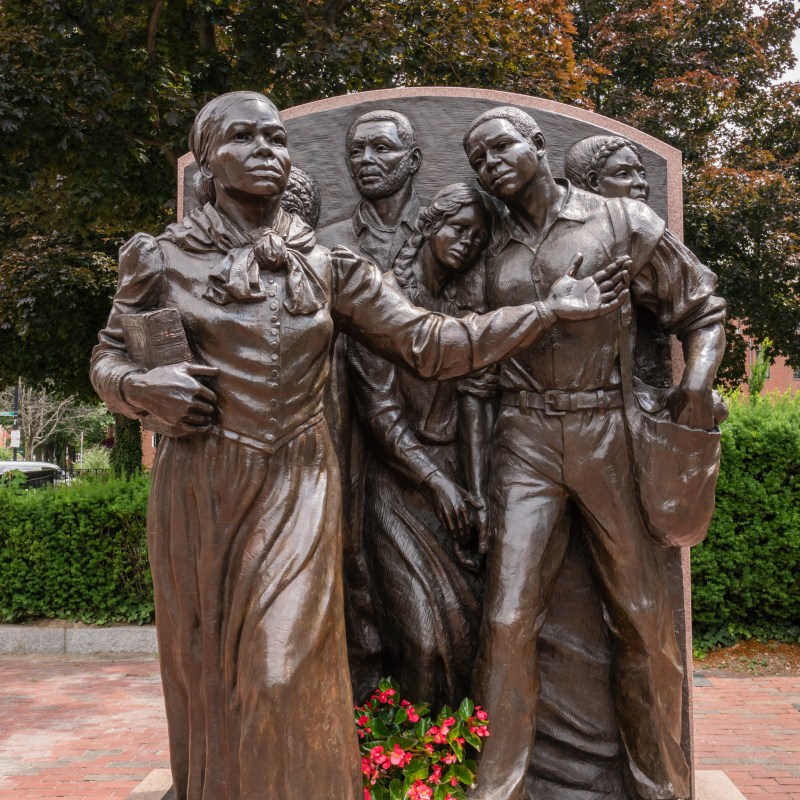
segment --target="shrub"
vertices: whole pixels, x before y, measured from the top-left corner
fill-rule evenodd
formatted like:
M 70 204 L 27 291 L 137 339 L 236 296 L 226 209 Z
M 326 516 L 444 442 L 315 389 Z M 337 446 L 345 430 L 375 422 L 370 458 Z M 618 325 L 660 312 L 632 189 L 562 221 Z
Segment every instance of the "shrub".
M 44 617 L 97 623 L 120 622 L 146 623 L 153 620 L 152 584 L 146 552 L 145 519 L 149 480 L 141 477 L 131 481 L 90 482 L 33 491 L 0 490 L 0 620 L 15 621 Z
M 86 449 L 83 454 L 83 457 L 80 466 L 80 470 L 109 470 L 111 465 L 110 462 L 110 452 L 108 448 L 101 445 L 97 445 Z
M 717 494 L 717 506 L 707 540 L 692 550 L 694 644 L 701 650 L 751 637 L 791 640 L 800 637 L 800 394 L 760 398 L 751 403 L 737 395 L 730 399 L 730 417 L 722 426 L 722 459 Z

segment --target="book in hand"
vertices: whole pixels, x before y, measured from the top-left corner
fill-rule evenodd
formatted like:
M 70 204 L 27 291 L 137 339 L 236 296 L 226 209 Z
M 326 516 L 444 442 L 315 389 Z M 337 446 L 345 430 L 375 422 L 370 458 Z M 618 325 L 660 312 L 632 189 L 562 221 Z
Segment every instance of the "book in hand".
M 120 318 L 127 350 L 134 363 L 139 367 L 148 370 L 161 366 L 194 360 L 179 313 L 176 308 L 165 308 L 142 313 L 122 314 Z M 176 436 L 175 428 L 147 414 L 141 421 L 143 428 L 163 435 Z

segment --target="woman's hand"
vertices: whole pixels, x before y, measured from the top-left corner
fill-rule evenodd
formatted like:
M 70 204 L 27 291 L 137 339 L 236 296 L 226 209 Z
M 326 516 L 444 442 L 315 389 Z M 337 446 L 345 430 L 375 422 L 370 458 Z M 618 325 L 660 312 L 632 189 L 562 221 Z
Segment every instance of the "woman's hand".
M 467 552 L 471 549 L 473 534 L 472 514 L 476 511 L 481 511 L 485 508 L 482 503 L 460 485 L 446 477 L 440 470 L 427 477 L 425 483 L 429 491 L 434 512 L 447 531 L 454 537 L 457 557 L 461 563 L 471 569 L 478 569 L 478 559 Z
M 217 377 L 219 368 L 185 362 L 157 367 L 146 372 L 131 372 L 123 379 L 121 387 L 124 398 L 130 405 L 143 410 L 176 429 L 176 433 L 196 433 L 206 431 L 211 424 L 216 405 L 216 394 L 199 381 L 199 377 Z
M 588 319 L 607 314 L 621 306 L 628 298 L 629 270 L 632 263 L 628 256 L 619 257 L 604 269 L 591 276 L 581 279 L 574 277 L 583 261 L 583 256 L 579 253 L 574 256 L 565 275 L 556 281 L 544 303 L 558 318 L 573 321 Z

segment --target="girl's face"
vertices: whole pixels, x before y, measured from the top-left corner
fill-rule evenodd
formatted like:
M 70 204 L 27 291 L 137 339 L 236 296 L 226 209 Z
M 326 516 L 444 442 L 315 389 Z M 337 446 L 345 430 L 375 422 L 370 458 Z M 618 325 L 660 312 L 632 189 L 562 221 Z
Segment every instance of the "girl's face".
M 590 174 L 590 183 L 596 186 L 596 191 L 604 197 L 628 197 L 632 199 L 638 199 L 646 202 L 649 192 L 649 185 L 646 179 L 646 172 L 636 153 L 630 147 L 622 147 L 608 158 L 599 175 L 595 173 Z
M 216 133 L 206 167 L 214 177 L 216 189 L 234 197 L 252 197 L 267 198 L 280 195 L 286 186 L 291 165 L 285 129 L 276 110 L 268 103 L 254 99 L 238 102 L 226 110 Z
M 455 213 L 445 218 L 442 226 L 428 238 L 428 245 L 437 263 L 445 269 L 460 272 L 466 270 L 476 262 L 488 243 L 490 223 L 486 210 L 481 205 L 469 204 L 463 206 Z

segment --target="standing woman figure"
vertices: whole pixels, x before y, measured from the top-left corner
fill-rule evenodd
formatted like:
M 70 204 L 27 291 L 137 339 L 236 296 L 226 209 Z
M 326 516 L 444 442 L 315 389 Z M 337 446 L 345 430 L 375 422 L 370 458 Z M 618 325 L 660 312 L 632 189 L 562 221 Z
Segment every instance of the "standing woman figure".
M 404 697 L 438 706 L 456 706 L 468 694 L 481 617 L 482 580 L 469 549 L 477 550 L 477 533 L 483 518 L 482 455 L 477 448 L 485 438 L 477 433 L 485 414 L 486 383 L 495 376 L 446 381 L 427 381 L 357 346 L 350 355 L 355 401 L 373 446 L 365 472 L 364 546 L 369 566 L 383 659 L 383 674 L 396 678 Z M 401 251 L 383 280 L 402 291 L 415 306 L 458 317 L 471 310 L 472 298 L 464 296 L 462 275 L 479 261 L 492 233 L 493 209 L 485 196 L 465 184 L 453 184 L 441 190 L 419 217 L 417 231 Z
M 330 344 L 335 326 L 428 376 L 455 377 L 481 368 L 541 335 L 551 317 L 605 313 L 620 303 L 623 274 L 607 270 L 600 283 L 570 279 L 543 304 L 522 306 L 462 322 L 417 310 L 383 282 L 377 268 L 342 248 L 329 251 L 316 245 L 313 230 L 297 216 L 280 208 L 291 165 L 284 126 L 274 104 L 258 92 L 234 92 L 215 98 L 200 110 L 188 139 L 199 168 L 200 207 L 158 237 L 138 233 L 121 249 L 119 282 L 108 323 L 92 356 L 92 383 L 111 410 L 136 418 L 151 415 L 173 431 L 161 441 L 154 464 L 147 525 L 174 786 L 177 800 L 353 800 L 362 794 L 344 635 L 341 572 L 341 499 L 336 459 L 322 413 L 323 389 L 330 370 Z M 126 350 L 122 314 L 177 308 L 191 347 L 193 360 L 144 370 Z

